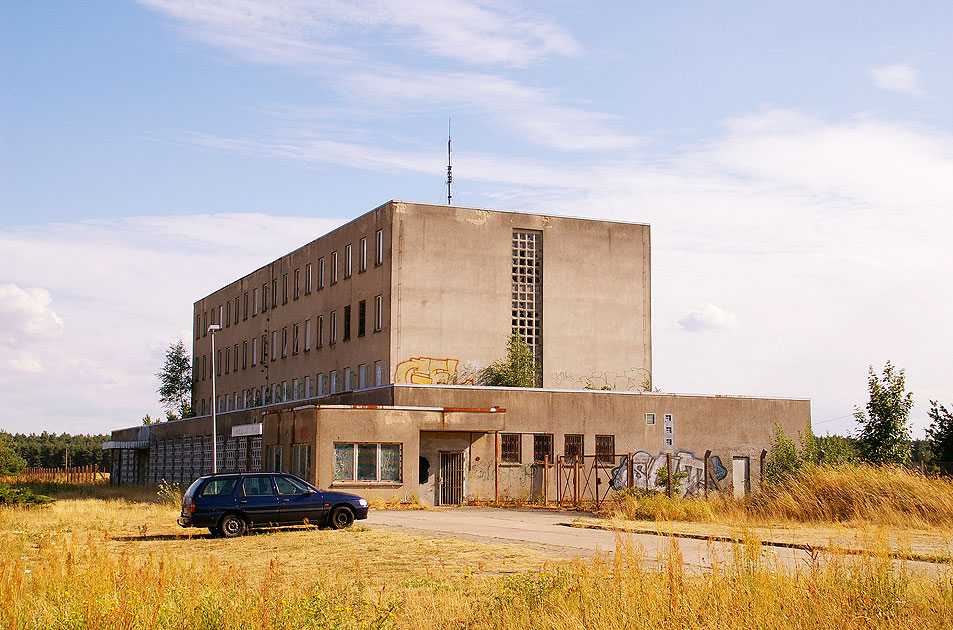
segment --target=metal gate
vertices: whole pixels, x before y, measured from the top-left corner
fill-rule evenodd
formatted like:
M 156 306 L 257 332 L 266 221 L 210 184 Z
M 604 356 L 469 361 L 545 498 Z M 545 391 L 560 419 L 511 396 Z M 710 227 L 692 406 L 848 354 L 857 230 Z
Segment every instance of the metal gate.
M 593 502 L 599 504 L 607 499 L 611 491 L 619 491 L 632 486 L 632 458 L 626 454 L 560 456 L 556 458 L 555 471 L 557 475 L 557 503 L 565 503 L 578 504 L 582 502 Z
M 463 502 L 464 459 L 462 452 L 440 452 L 440 505 L 457 505 Z

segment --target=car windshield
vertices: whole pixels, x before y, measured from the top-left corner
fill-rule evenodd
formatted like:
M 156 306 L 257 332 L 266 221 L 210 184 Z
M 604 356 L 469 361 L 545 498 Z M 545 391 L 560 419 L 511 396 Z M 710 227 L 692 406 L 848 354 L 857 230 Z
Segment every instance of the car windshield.
M 202 491 L 201 496 L 230 496 L 233 494 L 237 481 L 237 477 L 230 477 L 232 478 L 218 479 L 213 479 L 208 482 Z
M 299 495 L 308 493 L 311 489 L 301 482 L 291 477 L 286 477 L 280 476 L 275 478 L 275 481 L 280 495 Z

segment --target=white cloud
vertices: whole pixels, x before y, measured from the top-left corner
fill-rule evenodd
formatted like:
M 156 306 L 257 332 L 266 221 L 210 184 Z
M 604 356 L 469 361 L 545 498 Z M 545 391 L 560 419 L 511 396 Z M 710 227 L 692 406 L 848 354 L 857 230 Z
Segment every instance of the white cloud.
M 696 332 L 712 330 L 732 330 L 738 327 L 738 320 L 736 316 L 711 303 L 705 303 L 693 309 L 684 315 L 678 322 L 682 329 L 691 332 Z
M 224 3 L 213 0 L 141 0 L 143 4 L 172 16 L 188 24 L 196 37 L 266 63 L 314 65 L 323 62 L 343 62 L 359 57 L 349 46 L 327 43 L 335 39 L 347 40 L 359 30 L 362 38 L 377 40 L 378 44 L 413 47 L 428 54 L 479 65 L 494 64 L 521 67 L 555 56 L 575 55 L 580 45 L 566 30 L 546 19 L 499 4 L 495 5 L 461 0 L 445 0 L 435 3 L 422 0 L 234 0 Z
M 882 89 L 920 98 L 926 96 L 921 86 L 917 70 L 906 64 L 898 63 L 870 69 L 869 73 L 875 85 Z
M 52 298 L 49 292 L 41 288 L 23 289 L 12 283 L 0 284 L 0 345 L 19 345 L 34 340 L 55 337 L 63 333 L 63 321 L 51 308 Z

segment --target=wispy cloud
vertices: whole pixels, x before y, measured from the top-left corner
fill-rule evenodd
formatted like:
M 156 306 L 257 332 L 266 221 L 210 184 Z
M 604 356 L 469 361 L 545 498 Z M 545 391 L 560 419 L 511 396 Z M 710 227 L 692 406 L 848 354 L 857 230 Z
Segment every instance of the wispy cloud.
M 898 63 L 870 69 L 869 73 L 875 85 L 882 89 L 920 98 L 924 97 L 925 93 L 921 86 L 918 71 L 907 64 Z
M 706 303 L 693 309 L 684 315 L 678 322 L 683 329 L 689 332 L 697 332 L 713 330 L 732 330 L 738 327 L 738 317 L 711 303 Z

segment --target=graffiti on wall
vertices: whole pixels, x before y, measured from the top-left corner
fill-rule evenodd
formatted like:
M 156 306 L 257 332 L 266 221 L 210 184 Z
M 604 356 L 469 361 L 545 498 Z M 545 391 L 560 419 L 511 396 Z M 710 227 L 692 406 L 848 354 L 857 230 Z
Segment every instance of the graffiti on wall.
M 466 378 L 462 383 L 458 381 L 458 360 L 449 358 L 414 357 L 399 363 L 395 369 L 394 382 L 410 384 L 473 384 L 473 378 Z
M 622 372 L 602 371 L 593 371 L 588 374 L 577 375 L 567 371 L 557 372 L 552 374 L 553 381 L 556 386 L 571 389 L 610 389 L 616 391 L 646 391 L 651 389 L 651 376 L 648 370 L 642 367 L 633 367 Z
M 700 458 L 690 451 L 679 449 L 672 454 L 673 474 L 686 473 L 677 486 L 681 496 L 698 496 L 704 493 L 705 485 L 705 468 L 704 457 Z M 657 482 L 659 471 L 666 466 L 666 454 L 662 452 L 655 456 L 645 451 L 633 452 L 633 487 L 643 489 L 656 490 L 660 488 Z M 709 456 L 709 489 L 719 490 L 719 482 L 726 478 L 728 472 L 718 455 Z M 620 465 L 612 470 L 612 489 L 621 491 L 627 488 L 628 463 L 624 460 Z

